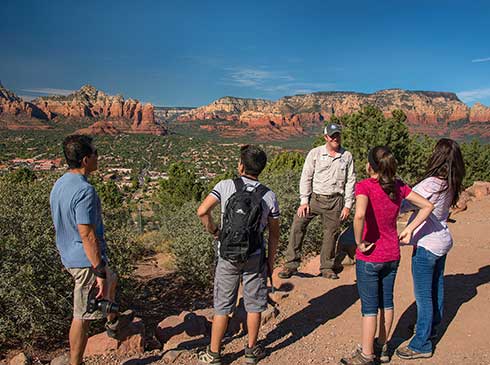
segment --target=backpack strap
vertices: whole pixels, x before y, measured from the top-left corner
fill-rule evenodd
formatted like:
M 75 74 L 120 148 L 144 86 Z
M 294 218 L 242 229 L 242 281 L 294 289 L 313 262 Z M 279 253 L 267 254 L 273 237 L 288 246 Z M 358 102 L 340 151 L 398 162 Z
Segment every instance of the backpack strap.
M 233 180 L 235 187 L 235 188 L 237 192 L 243 190 L 244 186 L 245 188 L 245 183 L 243 181 L 241 177 L 237 177 L 239 178 L 233 179 Z
M 265 196 L 265 195 L 270 189 L 264 185 L 260 184 L 256 189 L 257 195 L 258 193 L 261 199 Z

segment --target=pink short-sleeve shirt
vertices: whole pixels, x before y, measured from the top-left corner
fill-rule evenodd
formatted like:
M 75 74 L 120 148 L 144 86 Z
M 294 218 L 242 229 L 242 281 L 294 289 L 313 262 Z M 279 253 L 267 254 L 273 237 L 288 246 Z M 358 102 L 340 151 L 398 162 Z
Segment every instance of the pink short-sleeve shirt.
M 365 253 L 356 250 L 356 258 L 363 261 L 372 262 L 386 262 L 400 260 L 400 252 L 396 221 L 399 213 L 401 202 L 412 190 L 401 180 L 396 180 L 396 190 L 397 196 L 395 200 L 391 200 L 388 195 L 384 192 L 376 179 L 372 178 L 368 178 L 357 183 L 355 189 L 355 196 L 364 195 L 368 197 L 368 204 L 365 216 L 365 221 L 363 233 L 363 239 L 368 242 L 375 243 L 375 245 L 369 252 Z

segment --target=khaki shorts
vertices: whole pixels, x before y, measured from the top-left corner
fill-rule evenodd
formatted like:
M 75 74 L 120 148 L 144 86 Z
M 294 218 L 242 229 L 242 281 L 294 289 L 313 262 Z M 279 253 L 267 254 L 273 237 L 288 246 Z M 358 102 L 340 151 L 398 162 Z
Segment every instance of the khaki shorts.
M 93 313 L 87 313 L 87 307 L 90 289 L 95 286 L 96 278 L 91 268 L 67 268 L 68 272 L 73 276 L 75 282 L 73 294 L 73 316 L 75 319 L 94 320 L 104 318 L 102 311 L 96 311 Z M 108 286 L 116 275 L 108 268 L 107 268 L 108 274 Z

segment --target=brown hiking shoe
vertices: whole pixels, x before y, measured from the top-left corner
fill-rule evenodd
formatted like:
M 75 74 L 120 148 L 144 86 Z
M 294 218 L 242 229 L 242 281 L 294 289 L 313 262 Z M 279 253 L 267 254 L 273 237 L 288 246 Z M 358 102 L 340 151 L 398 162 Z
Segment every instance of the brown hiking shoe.
M 427 353 L 423 353 L 412 350 L 407 346 L 402 348 L 398 348 L 396 351 L 397 356 L 403 359 L 407 360 L 423 358 L 428 358 L 432 357 L 432 352 Z
M 278 277 L 282 279 L 288 279 L 294 274 L 298 272 L 299 271 L 295 268 L 291 268 L 285 267 L 278 273 Z
M 122 340 L 124 337 L 124 331 L 130 324 L 133 320 L 135 315 L 134 311 L 130 309 L 118 314 L 116 318 L 111 322 L 107 321 L 105 325 L 106 331 L 108 336 L 117 340 Z
M 362 350 L 359 345 L 354 352 L 351 357 L 342 358 L 340 362 L 341 365 L 375 365 L 375 360 L 374 362 L 375 356 L 373 355 L 365 355 L 362 351 Z
M 333 270 L 325 270 L 325 271 L 321 273 L 322 277 L 335 280 L 340 278 L 339 277 Z

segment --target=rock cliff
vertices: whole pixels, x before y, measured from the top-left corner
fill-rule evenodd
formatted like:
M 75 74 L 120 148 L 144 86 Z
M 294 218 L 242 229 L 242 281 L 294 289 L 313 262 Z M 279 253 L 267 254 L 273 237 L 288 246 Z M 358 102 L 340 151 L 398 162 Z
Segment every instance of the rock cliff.
M 121 95 L 109 96 L 89 85 L 85 85 L 79 90 L 67 96 L 60 96 L 40 97 L 29 102 L 25 102 L 0 85 L 0 117 L 11 115 L 48 120 L 55 120 L 59 116 L 75 119 L 83 118 L 96 119 L 94 125 L 82 130 L 83 132 L 96 134 L 105 133 L 125 133 L 166 134 L 166 129 L 155 121 L 153 105 L 149 104 L 144 105 L 137 100 L 129 99 L 125 100 Z
M 273 129 L 282 131 L 278 136 L 286 134 L 300 134 L 305 133 L 305 129 L 320 125 L 334 114 L 340 116 L 358 111 L 365 105 L 374 105 L 381 109 L 387 116 L 391 116 L 392 110 L 401 109 L 407 116 L 407 123 L 411 131 L 433 135 L 452 135 L 459 137 L 466 132 L 473 134 L 477 130 L 483 131 L 484 136 L 490 137 L 490 108 L 478 103 L 470 108 L 458 99 L 457 94 L 446 92 L 411 91 L 398 89 L 389 89 L 370 94 L 351 92 L 322 92 L 284 97 L 275 102 L 261 99 L 247 99 L 228 97 L 221 98 L 206 106 L 198 108 L 178 117 L 178 121 L 185 122 L 194 120 L 215 121 L 228 121 L 234 124 L 228 127 L 229 131 L 239 127 L 245 127 L 255 130 L 257 135 L 269 137 Z M 208 124 L 202 128 L 219 130 L 225 128 L 219 123 L 215 126 Z

